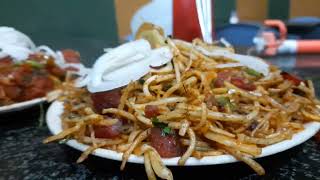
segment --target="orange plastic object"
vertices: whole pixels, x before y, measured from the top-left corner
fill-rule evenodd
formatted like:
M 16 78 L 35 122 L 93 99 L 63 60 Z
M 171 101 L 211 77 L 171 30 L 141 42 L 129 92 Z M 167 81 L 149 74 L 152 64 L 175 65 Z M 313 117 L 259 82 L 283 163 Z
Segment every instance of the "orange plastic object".
M 320 40 L 299 40 L 293 41 L 295 40 L 290 40 L 286 41 L 287 33 L 287 29 L 284 23 L 280 20 L 266 20 L 265 19 L 264 24 L 269 27 L 274 27 L 279 29 L 280 37 L 281 38 L 277 40 L 274 34 L 269 32 L 263 32 L 262 35 L 263 38 L 266 42 L 265 54 L 268 55 L 274 55 L 277 53 L 279 46 L 283 45 L 287 46 L 284 48 L 286 53 L 288 52 L 303 53 L 320 53 Z M 294 43 L 293 47 L 292 43 Z
M 282 41 L 286 39 L 287 33 L 287 29 L 284 23 L 280 20 L 265 20 L 264 23 L 266 26 L 278 28 L 279 29 L 280 37 L 280 41 Z
M 182 39 L 187 41 L 191 41 L 195 38 L 201 38 L 201 32 L 198 19 L 196 8 L 196 4 L 195 0 L 174 0 L 173 3 L 173 34 L 174 38 Z
M 319 53 L 320 51 L 320 40 L 298 40 L 297 43 L 297 53 Z

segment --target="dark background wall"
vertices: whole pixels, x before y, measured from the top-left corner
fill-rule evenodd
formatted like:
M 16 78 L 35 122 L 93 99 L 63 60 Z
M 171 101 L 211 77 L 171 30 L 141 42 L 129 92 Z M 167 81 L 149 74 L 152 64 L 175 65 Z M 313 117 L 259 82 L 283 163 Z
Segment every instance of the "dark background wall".
M 12 26 L 30 36 L 37 45 L 46 44 L 55 49 L 68 48 L 72 48 L 80 51 L 84 60 L 88 64 L 101 54 L 103 48 L 112 46 L 118 43 L 117 28 L 115 17 L 114 2 L 113 0 L 0 0 L 0 26 Z

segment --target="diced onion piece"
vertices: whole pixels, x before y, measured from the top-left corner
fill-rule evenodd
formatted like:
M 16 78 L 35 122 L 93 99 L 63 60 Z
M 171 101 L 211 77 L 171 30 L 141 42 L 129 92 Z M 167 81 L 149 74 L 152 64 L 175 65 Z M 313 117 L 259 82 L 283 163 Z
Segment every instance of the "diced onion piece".
M 245 66 L 243 64 L 239 63 L 228 63 L 224 64 L 219 64 L 214 67 L 221 69 L 226 68 L 238 67 Z
M 269 65 L 261 59 L 257 57 L 244 55 L 236 54 L 232 52 L 226 48 L 217 48 L 210 50 L 208 50 L 201 46 L 194 46 L 194 50 L 195 49 L 205 55 L 210 57 L 219 58 L 226 58 L 232 60 L 237 61 L 242 64 L 263 74 L 264 76 L 268 76 L 269 72 Z M 174 41 L 175 43 L 187 48 L 192 48 L 192 44 L 191 43 L 180 40 L 175 39 Z
M 25 59 L 32 53 L 35 48 L 35 45 L 29 37 L 21 32 L 18 31 L 13 28 L 9 27 L 2 26 L 1 28 L 0 26 L 0 58 L 2 58 L 8 56 L 12 57 L 15 60 L 20 61 Z
M 78 84 L 82 86 L 87 85 L 88 90 L 91 92 L 98 92 L 105 91 L 113 89 L 124 86 L 128 84 L 132 81 L 135 81 L 139 79 L 150 71 L 152 66 L 160 66 L 165 64 L 169 62 L 172 58 L 172 53 L 170 49 L 166 46 L 155 49 L 151 49 L 149 42 L 143 39 L 142 39 L 124 44 L 118 47 L 111 50 L 107 53 L 98 58 L 92 69 L 89 76 Z
M 266 63 L 261 59 L 257 57 L 244 55 L 238 54 L 233 53 L 227 50 L 220 49 L 209 51 L 200 46 L 196 46 L 195 48 L 204 54 L 208 56 L 217 58 L 221 57 L 237 61 L 242 64 L 261 73 L 265 76 L 267 76 L 269 73 L 269 65 Z

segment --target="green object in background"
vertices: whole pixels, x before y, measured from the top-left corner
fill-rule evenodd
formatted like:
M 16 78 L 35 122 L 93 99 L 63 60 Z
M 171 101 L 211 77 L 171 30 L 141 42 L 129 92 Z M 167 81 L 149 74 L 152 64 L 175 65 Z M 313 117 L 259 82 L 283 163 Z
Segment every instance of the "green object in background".
M 230 15 L 233 10 L 236 10 L 236 0 L 213 0 L 213 4 L 214 8 L 213 13 L 214 11 L 214 19 L 215 27 L 217 27 L 228 24 L 229 23 L 229 19 Z
M 268 0 L 268 18 L 271 19 L 276 19 L 287 20 L 289 18 L 290 0 Z
M 117 30 L 115 14 L 114 1 L 108 0 L 34 0 L 29 0 L 25 1 L 17 0 L 2 0 L 0 3 L 0 26 L 11 26 L 31 37 L 34 42 L 38 45 L 45 44 L 55 49 L 72 48 L 78 50 L 85 61 L 84 63 L 88 65 L 93 63 L 94 59 L 103 53 L 103 48 L 104 48 L 116 45 L 118 42 Z

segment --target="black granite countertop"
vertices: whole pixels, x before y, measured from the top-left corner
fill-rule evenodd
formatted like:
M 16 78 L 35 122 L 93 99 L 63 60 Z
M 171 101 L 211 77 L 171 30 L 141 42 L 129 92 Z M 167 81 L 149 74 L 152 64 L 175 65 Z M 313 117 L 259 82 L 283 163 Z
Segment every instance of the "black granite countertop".
M 19 179 L 115 179 L 146 179 L 145 171 L 143 165 L 132 164 L 128 163 L 124 172 L 119 171 L 120 162 L 91 156 L 83 164 L 77 164 L 76 161 L 80 154 L 78 151 L 64 145 L 56 143 L 42 144 L 42 140 L 50 135 L 49 131 L 44 124 L 41 128 L 38 121 L 39 113 L 39 107 L 36 107 L 18 112 L 0 115 L 0 180 L 5 179 L 10 179 L 14 180 Z M 320 179 L 320 135 L 318 135 L 318 140 L 315 136 L 303 144 L 281 153 L 267 157 L 262 158 L 258 160 L 266 170 L 266 176 L 258 176 L 246 165 L 241 162 L 223 165 L 218 165 L 195 167 L 170 167 L 173 173 L 175 179 L 193 179 L 197 178 L 201 175 L 207 177 L 204 179 Z M 288 70 L 294 72 L 303 77 L 313 78 L 319 97 L 320 85 L 320 70 L 316 67 L 308 68 L 292 67 Z M 44 106 L 48 108 L 48 104 Z

